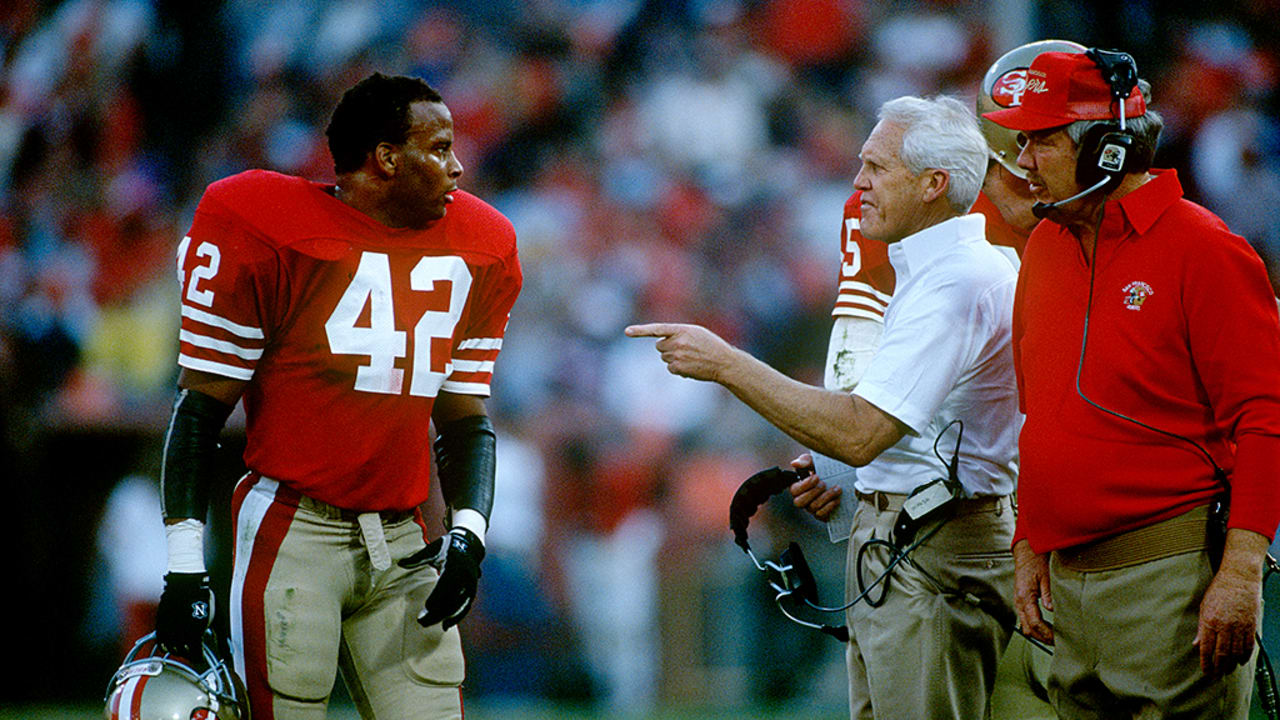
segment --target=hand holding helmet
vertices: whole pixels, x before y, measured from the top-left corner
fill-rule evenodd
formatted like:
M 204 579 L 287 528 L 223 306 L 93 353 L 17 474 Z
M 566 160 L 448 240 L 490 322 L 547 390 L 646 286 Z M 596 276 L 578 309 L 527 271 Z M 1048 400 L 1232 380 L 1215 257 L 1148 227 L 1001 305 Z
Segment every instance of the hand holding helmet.
M 165 586 L 160 599 L 156 620 L 156 643 L 165 651 L 190 659 L 199 658 L 202 639 L 211 622 L 213 613 L 213 595 L 210 588 L 208 575 L 204 573 L 169 572 L 165 576 Z
M 203 718 L 207 720 L 247 720 L 250 716 L 243 684 L 231 668 L 218 654 L 216 638 L 211 631 L 203 634 L 196 644 L 196 651 L 189 659 L 178 658 L 162 651 L 156 641 L 156 633 L 148 634 L 137 641 L 109 682 L 105 700 L 104 717 L 108 720 L 150 720 L 154 718 Z M 141 651 L 149 647 L 151 653 L 143 655 Z

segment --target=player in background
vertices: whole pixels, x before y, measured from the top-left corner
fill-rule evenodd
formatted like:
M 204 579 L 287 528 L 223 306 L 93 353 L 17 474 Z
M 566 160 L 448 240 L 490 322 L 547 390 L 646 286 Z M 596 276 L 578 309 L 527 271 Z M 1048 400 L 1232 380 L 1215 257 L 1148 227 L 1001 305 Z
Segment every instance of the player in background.
M 452 115 L 437 92 L 420 79 L 374 74 L 346 90 L 326 130 L 338 180 L 335 186 L 263 171 L 248 171 L 214 183 L 206 190 L 176 257 L 182 295 L 178 393 L 166 438 L 162 482 L 169 562 L 157 620 L 158 643 L 178 655 L 196 651 L 213 610 L 204 559 L 203 531 L 218 435 L 237 401 L 245 405 L 247 469 L 233 493 L 234 559 L 230 597 L 231 647 L 255 720 L 322 718 L 339 669 L 363 718 L 462 718 L 463 661 L 457 623 L 467 614 L 476 591 L 493 491 L 495 434 L 483 403 L 521 277 L 513 227 L 498 211 L 457 186 L 464 169 L 454 154 Z M 429 544 L 420 509 L 430 488 L 432 422 L 436 428 L 435 458 L 450 530 Z

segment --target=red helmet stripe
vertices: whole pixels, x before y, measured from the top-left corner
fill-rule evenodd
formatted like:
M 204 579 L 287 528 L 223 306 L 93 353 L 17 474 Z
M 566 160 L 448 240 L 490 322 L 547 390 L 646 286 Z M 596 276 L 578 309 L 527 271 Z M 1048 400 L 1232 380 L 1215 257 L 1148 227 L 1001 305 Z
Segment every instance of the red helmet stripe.
M 144 675 L 136 675 L 121 682 L 113 692 L 110 710 L 110 720 L 137 720 L 141 717 L 141 706 L 143 695 L 142 689 L 150 676 Z M 121 713 L 122 708 L 126 713 L 122 718 Z
M 121 694 L 118 688 L 112 693 L 109 720 L 119 720 L 119 708 L 121 700 Z
M 143 690 L 150 677 L 146 675 L 141 675 L 133 680 L 136 680 L 131 689 L 131 696 L 129 720 L 142 720 L 142 711 L 141 707 L 143 696 Z

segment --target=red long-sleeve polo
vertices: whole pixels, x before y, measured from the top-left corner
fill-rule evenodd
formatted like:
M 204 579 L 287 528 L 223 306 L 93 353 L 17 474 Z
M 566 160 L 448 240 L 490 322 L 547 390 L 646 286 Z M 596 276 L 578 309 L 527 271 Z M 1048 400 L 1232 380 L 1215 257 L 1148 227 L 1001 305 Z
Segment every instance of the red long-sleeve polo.
M 1230 525 L 1273 536 L 1280 518 L 1280 326 L 1274 297 L 1258 254 L 1213 214 L 1184 198 L 1174 171 L 1156 171 L 1154 179 L 1106 207 L 1098 238 L 1090 309 L 1090 269 L 1077 239 L 1059 224 L 1042 222 L 1027 241 L 1014 308 L 1013 345 L 1021 405 L 1027 417 L 1020 438 L 1019 512 L 1017 535 L 1039 553 L 1102 538 L 1168 518 L 1208 501 L 1218 489 L 1209 462 L 1190 443 L 1164 433 L 1180 435 L 1201 445 L 1229 475 L 1233 496 Z M 1097 404 L 1164 432 L 1145 428 L 1090 405 L 1079 392 Z

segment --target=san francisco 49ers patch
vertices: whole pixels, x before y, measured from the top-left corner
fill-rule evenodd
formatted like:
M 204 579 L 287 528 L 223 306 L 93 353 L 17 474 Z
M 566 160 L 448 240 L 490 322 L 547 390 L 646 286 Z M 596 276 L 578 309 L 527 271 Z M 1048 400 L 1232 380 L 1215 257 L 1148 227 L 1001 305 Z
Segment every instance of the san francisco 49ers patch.
M 1124 304 L 1127 309 L 1136 311 L 1141 310 L 1144 303 L 1153 293 L 1152 287 L 1145 282 L 1139 281 L 1132 281 L 1123 288 L 1124 292 Z

